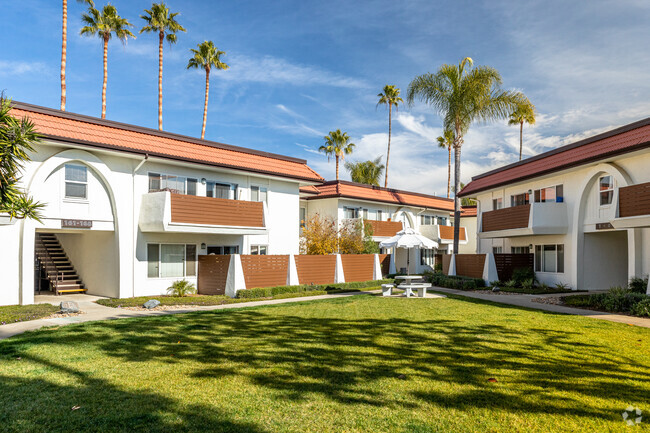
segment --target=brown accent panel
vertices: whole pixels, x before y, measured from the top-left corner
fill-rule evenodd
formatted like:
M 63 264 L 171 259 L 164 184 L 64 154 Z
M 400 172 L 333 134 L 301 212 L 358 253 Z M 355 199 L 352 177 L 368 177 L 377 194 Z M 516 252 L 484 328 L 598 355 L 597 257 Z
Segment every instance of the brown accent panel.
M 451 259 L 452 255 L 450 254 L 443 254 L 442 257 L 442 271 L 444 275 L 448 275 Z
M 390 270 L 390 254 L 379 254 L 380 268 L 381 268 L 382 276 L 385 276 L 389 274 Z
M 485 254 L 457 254 L 455 257 L 456 271 L 456 275 L 474 278 L 482 278 L 486 256 Z
M 346 282 L 369 281 L 373 279 L 374 258 L 374 254 L 348 254 L 344 255 L 341 255 L 343 270 Z
M 199 294 L 206 295 L 224 295 L 228 271 L 231 257 L 228 255 L 198 255 L 198 285 L 197 290 Z
M 442 267 L 443 265 L 443 255 L 441 254 L 435 254 L 434 259 L 434 268 L 435 270 L 438 266 Z
M 259 287 L 271 287 L 285 285 L 287 284 L 287 279 L 289 260 L 289 255 L 241 255 L 241 260 L 246 287 L 248 289 Z
M 508 281 L 512 278 L 513 270 L 520 268 L 528 268 L 534 271 L 534 254 L 509 254 L 494 254 L 498 276 L 500 281 Z
M 294 256 L 300 285 L 301 284 L 331 284 L 335 282 L 336 260 L 336 255 L 298 255 Z
M 391 237 L 395 235 L 403 229 L 401 222 L 389 221 L 382 221 L 364 220 L 364 224 L 370 225 L 373 230 L 373 236 Z
M 619 188 L 619 218 L 646 215 L 650 215 L 650 182 Z
M 527 228 L 529 223 L 530 210 L 531 206 L 530 204 L 525 204 L 527 205 L 515 206 L 486 212 L 482 214 L 482 231 L 485 232 L 503 230 L 522 228 Z
M 263 202 L 256 202 L 177 194 L 171 193 L 171 221 L 178 223 L 200 224 L 226 226 L 255 227 L 264 227 L 263 206 Z
M 447 240 L 454 240 L 454 227 L 450 226 L 440 225 L 439 228 L 440 238 Z M 463 241 L 467 240 L 465 227 L 459 227 L 459 241 Z

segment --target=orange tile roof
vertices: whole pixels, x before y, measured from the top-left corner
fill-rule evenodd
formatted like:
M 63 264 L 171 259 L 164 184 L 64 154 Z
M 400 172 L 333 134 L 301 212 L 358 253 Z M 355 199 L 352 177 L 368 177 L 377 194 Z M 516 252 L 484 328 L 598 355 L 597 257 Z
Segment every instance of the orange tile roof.
M 35 125 L 36 129 L 44 138 L 84 145 L 190 162 L 213 166 L 225 167 L 244 171 L 255 172 L 314 182 L 319 182 L 324 179 L 306 164 L 305 160 L 223 144 L 131 125 L 76 114 L 13 101 L 11 114 L 17 117 L 27 116 Z
M 477 217 L 477 206 L 473 205 L 475 206 L 462 206 L 461 209 L 461 217 Z M 453 217 L 454 216 L 453 212 L 449 214 Z
M 453 241 L 454 237 L 454 226 L 448 226 L 440 225 L 439 228 L 440 239 L 449 241 L 449 240 Z M 465 227 L 460 227 L 459 234 L 459 241 L 463 241 L 467 240 L 466 235 L 466 231 Z
M 471 182 L 460 192 L 458 196 L 472 196 L 479 192 L 495 188 L 504 185 L 536 177 L 550 173 L 605 159 L 610 157 L 643 149 L 650 147 L 650 117 L 583 140 L 555 149 L 507 166 L 473 177 Z
M 433 209 L 447 210 L 453 210 L 454 206 L 453 200 L 429 195 L 374 186 L 339 180 L 326 182 L 313 187 L 318 190 L 318 195 L 310 197 L 305 197 L 306 200 L 322 199 L 336 197 L 347 198 L 388 203 Z

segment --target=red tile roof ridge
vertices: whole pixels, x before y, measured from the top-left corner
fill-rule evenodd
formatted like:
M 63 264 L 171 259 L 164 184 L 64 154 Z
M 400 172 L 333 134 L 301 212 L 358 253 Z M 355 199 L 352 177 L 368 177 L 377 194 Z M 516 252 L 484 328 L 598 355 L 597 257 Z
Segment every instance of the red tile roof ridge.
M 405 194 L 409 194 L 429 198 L 452 202 L 453 203 L 454 199 L 452 198 L 441 197 L 433 195 L 422 193 L 409 191 L 366 184 L 360 183 L 344 180 L 330 180 L 332 181 L 327 181 L 315 186 L 318 187 L 336 184 L 337 190 L 340 194 L 340 185 L 346 185 L 358 187 L 362 187 L 371 189 L 391 192 Z

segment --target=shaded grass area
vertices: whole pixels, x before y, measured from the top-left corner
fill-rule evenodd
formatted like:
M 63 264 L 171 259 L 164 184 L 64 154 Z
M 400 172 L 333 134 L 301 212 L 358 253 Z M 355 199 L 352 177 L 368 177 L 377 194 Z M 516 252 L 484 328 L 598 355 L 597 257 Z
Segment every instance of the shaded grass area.
M 7 432 L 74 431 L 127 431 L 160 432 L 172 431 L 267 432 L 603 432 L 629 431 L 620 414 L 629 404 L 650 412 L 650 330 L 575 316 L 558 315 L 472 300 L 383 298 L 379 296 L 354 297 L 234 310 L 224 310 L 80 324 L 28 333 L 0 342 L 0 426 Z M 648 431 L 643 423 L 638 431 Z
M 49 316 L 58 311 L 59 307 L 49 304 L 41 304 L 24 305 L 2 306 L 0 308 L 0 325 L 39 319 L 45 317 Z

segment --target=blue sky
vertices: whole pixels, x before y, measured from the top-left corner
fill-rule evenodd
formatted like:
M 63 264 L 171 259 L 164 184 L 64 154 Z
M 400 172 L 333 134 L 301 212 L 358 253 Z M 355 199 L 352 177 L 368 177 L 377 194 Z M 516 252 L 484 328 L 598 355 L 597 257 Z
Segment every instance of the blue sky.
M 494 66 L 503 74 L 504 87 L 523 90 L 538 108 L 538 124 L 524 130 L 524 154 L 529 156 L 650 115 L 650 55 L 646 47 L 650 37 L 650 3 L 644 0 L 526 1 L 338 1 L 250 1 L 169 0 L 170 9 L 181 12 L 178 19 L 188 30 L 171 49 L 165 45 L 164 82 L 164 130 L 194 136 L 200 136 L 204 89 L 204 72 L 185 70 L 190 48 L 209 38 L 223 51 L 230 70 L 212 72 L 206 139 L 305 158 L 325 178 L 334 178 L 334 164 L 315 152 L 328 131 L 339 128 L 348 132 L 357 148 L 350 160 L 371 159 L 386 153 L 387 111 L 376 107 L 377 96 L 385 84 L 394 84 L 404 92 L 415 75 L 435 71 L 442 63 L 455 63 L 469 55 L 478 64 Z M 2 3 L 3 24 L 0 28 L 0 88 L 15 100 L 59 108 L 60 93 L 61 4 L 54 0 L 23 0 Z M 441 120 L 428 106 L 402 107 L 394 118 L 389 186 L 442 195 L 446 193 L 447 153 L 436 147 L 435 139 L 440 133 Z M 157 37 L 143 33 L 123 47 L 116 39 L 109 43 L 107 119 L 157 128 Z M 67 110 L 99 117 L 101 105 L 102 49 L 100 40 L 78 36 L 82 5 L 69 0 L 67 87 Z M 517 160 L 518 130 L 503 123 L 473 126 L 464 141 L 461 176 L 466 183 L 471 176 Z M 143 0 L 113 0 L 120 14 L 140 29 L 144 23 L 139 16 L 152 2 Z

